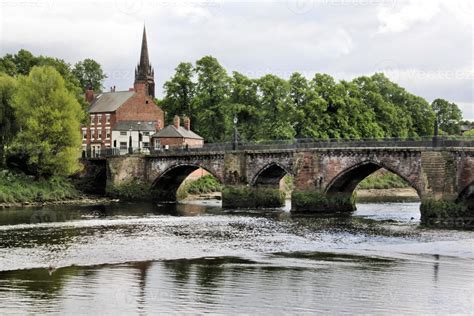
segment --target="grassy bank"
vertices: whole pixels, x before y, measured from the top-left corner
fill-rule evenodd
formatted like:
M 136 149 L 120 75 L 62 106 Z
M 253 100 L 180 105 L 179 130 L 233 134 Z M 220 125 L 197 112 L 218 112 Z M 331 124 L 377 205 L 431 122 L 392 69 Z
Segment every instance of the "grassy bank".
M 357 189 L 363 190 L 376 189 L 383 189 L 404 188 L 408 188 L 411 186 L 407 182 L 400 177 L 394 174 L 384 170 L 378 171 L 369 176 L 365 179 L 358 185 Z
M 47 202 L 78 198 L 80 194 L 73 185 L 70 180 L 64 178 L 54 177 L 50 179 L 35 179 L 26 175 L 5 170 L 0 170 L 0 203 L 14 203 L 37 202 Z
M 189 195 L 198 195 L 212 193 L 217 192 L 221 192 L 222 186 L 216 178 L 211 175 L 206 175 L 196 180 L 188 182 L 184 184 L 178 189 L 177 196 L 178 200 L 184 199 Z

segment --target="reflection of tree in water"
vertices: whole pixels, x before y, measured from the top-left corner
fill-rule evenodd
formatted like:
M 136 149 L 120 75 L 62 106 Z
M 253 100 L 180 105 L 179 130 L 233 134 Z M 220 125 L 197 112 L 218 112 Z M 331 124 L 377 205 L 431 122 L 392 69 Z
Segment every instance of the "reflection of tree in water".
M 207 304 L 211 304 L 215 303 L 213 297 L 222 285 L 223 278 L 222 277 L 225 267 L 223 264 L 225 259 L 217 258 L 200 258 L 202 259 L 181 260 L 169 261 L 164 263 L 164 267 L 173 272 L 176 280 L 176 287 L 183 288 L 191 286 L 191 288 L 195 288 L 197 297 L 191 299 Z M 192 277 L 196 277 L 196 285 L 190 284 L 190 283 Z
M 52 273 L 44 268 L 25 270 L 6 271 L 0 272 L 0 281 L 4 285 L 0 287 L 0 292 L 15 291 L 34 299 L 43 300 L 51 300 L 56 298 L 61 290 L 63 289 L 67 281 L 73 277 L 81 274 L 81 269 L 77 267 L 69 267 L 56 270 Z
M 138 280 L 138 284 L 139 292 L 137 298 L 137 303 L 138 309 L 142 310 L 145 308 L 146 304 L 146 284 L 148 272 L 151 266 L 152 266 L 152 262 L 138 262 L 131 264 L 131 268 L 137 269 Z
M 174 279 L 175 279 L 178 286 L 187 284 L 188 283 L 190 279 L 191 265 L 189 261 L 190 260 L 175 260 L 173 261 L 169 261 L 163 262 L 163 266 L 171 273 L 173 273 Z
M 212 294 L 221 284 L 223 280 L 222 276 L 226 267 L 224 265 L 226 260 L 221 258 L 215 259 L 214 258 L 209 260 L 203 258 L 202 261 L 196 265 L 196 270 L 197 282 L 200 287 L 207 289 L 206 294 Z

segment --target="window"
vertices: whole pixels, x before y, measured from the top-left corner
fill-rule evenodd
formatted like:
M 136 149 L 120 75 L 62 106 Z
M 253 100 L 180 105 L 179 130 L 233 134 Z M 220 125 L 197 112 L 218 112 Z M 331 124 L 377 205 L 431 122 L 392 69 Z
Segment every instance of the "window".
M 145 148 L 149 148 L 150 147 L 149 142 L 143 142 L 143 147 Z
M 94 125 L 95 123 L 95 116 L 93 113 L 90 117 L 91 124 Z
M 106 125 L 110 125 L 110 114 L 106 114 Z
M 97 117 L 98 123 L 96 124 L 101 125 L 102 123 L 102 115 L 99 114 Z
M 127 142 L 120 142 L 120 149 L 122 150 L 126 150 L 127 148 Z
M 82 130 L 83 139 L 87 139 L 87 130 L 85 129 Z
M 98 130 L 98 135 L 97 139 L 100 140 L 102 139 L 102 130 Z
M 106 132 L 106 139 L 110 139 L 111 136 L 110 129 L 107 129 Z
M 95 132 L 95 128 L 91 128 L 91 138 L 93 141 L 96 137 Z
M 127 136 L 127 132 L 123 131 L 121 131 L 120 134 L 122 136 Z
M 150 136 L 150 132 L 143 132 L 143 136 Z

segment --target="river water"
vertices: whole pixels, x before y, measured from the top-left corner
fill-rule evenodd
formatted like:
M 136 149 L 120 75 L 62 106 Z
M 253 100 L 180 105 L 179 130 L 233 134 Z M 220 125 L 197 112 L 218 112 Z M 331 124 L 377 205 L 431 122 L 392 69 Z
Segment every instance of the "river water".
M 50 314 L 150 314 L 163 313 L 272 314 L 276 315 L 314 313 L 339 314 L 474 314 L 474 232 L 419 228 L 419 203 L 389 204 L 360 204 L 355 215 L 343 217 L 292 216 L 287 210 L 257 211 L 222 211 L 218 201 L 207 201 L 175 206 L 157 206 L 146 204 L 118 204 L 99 206 L 68 206 L 37 209 L 8 209 L 0 211 L 0 314 L 19 313 Z

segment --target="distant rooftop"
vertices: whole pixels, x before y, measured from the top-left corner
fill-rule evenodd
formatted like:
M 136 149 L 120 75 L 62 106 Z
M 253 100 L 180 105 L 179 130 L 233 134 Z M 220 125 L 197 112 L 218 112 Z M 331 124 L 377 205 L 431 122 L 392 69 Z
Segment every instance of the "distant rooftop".
M 195 139 L 202 140 L 203 138 L 192 131 L 188 130 L 183 127 L 176 128 L 174 125 L 170 125 L 165 128 L 154 134 L 152 137 L 159 138 L 182 138 Z
M 97 96 L 92 103 L 89 109 L 89 113 L 114 112 L 136 93 L 133 91 L 122 91 L 118 92 L 112 92 L 102 93 Z
M 136 131 L 147 131 L 152 132 L 156 131 L 156 126 L 157 122 L 149 121 L 119 121 L 116 126 L 114 130 L 121 131 L 127 131 L 131 130 Z

